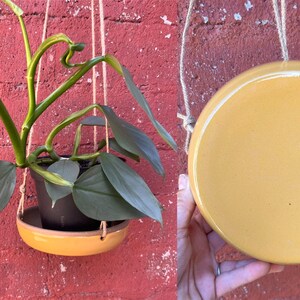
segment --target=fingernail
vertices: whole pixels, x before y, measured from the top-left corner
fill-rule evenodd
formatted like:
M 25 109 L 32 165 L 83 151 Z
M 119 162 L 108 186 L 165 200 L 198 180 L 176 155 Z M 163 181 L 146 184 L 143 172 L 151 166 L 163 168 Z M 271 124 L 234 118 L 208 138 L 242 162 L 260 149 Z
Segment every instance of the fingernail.
M 186 174 L 181 174 L 179 175 L 178 184 L 178 189 L 181 190 L 185 189 L 187 184 L 187 178 L 188 178 Z
M 271 268 L 270 273 L 278 273 L 283 271 L 285 267 L 284 265 L 272 265 Z

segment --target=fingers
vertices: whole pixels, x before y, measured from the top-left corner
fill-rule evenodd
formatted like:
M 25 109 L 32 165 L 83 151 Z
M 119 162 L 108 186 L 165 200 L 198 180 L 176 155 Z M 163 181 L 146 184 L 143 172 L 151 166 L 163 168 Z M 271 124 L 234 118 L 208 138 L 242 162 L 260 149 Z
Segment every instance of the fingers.
M 216 286 L 217 296 L 220 297 L 225 294 L 243 285 L 247 284 L 264 276 L 270 273 L 278 272 L 282 271 L 284 267 L 279 265 L 273 265 L 269 263 L 264 262 L 255 260 L 245 260 L 247 261 L 231 262 L 225 262 L 221 264 L 221 275 L 216 278 Z
M 247 260 L 229 261 L 225 261 L 220 264 L 221 275 L 222 274 L 223 274 L 230 271 L 240 268 L 258 260 L 252 259 L 247 259 Z
M 189 177 L 185 174 L 180 174 L 178 182 L 177 205 L 177 219 L 178 239 L 182 238 L 182 235 L 185 235 L 196 207 L 190 188 L 189 183 Z M 215 233 L 202 217 L 199 211 L 194 214 L 194 220 L 200 224 L 203 228 L 205 232 L 210 243 L 212 249 L 214 253 L 215 253 L 225 245 L 225 242 L 221 239 L 217 233 Z
M 187 228 L 190 222 L 193 213 L 195 209 L 195 203 L 190 189 L 188 176 L 186 174 L 182 174 L 180 175 L 179 176 L 178 184 L 177 203 L 177 227 L 178 231 L 182 230 Z
M 189 183 L 188 176 L 184 174 L 180 174 L 178 182 L 177 205 L 177 242 L 178 268 L 177 273 L 178 277 L 178 281 L 180 281 L 188 264 L 190 260 L 192 250 L 191 248 L 188 229 L 193 212 L 195 208 L 194 200 L 189 187 Z

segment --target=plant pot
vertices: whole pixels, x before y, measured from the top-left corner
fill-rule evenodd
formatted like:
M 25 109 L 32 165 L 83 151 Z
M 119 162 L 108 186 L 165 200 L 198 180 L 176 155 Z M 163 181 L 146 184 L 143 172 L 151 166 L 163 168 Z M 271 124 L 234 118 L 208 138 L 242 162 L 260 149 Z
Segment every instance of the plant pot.
M 20 236 L 26 244 L 35 249 L 46 253 L 67 256 L 84 256 L 97 254 L 111 250 L 118 246 L 123 241 L 127 234 L 129 221 L 121 221 L 111 222 L 111 226 L 107 228 L 107 233 L 105 239 L 101 241 L 101 230 L 73 232 L 67 231 L 60 231 L 50 230 L 42 228 L 41 220 L 39 212 L 39 208 L 35 206 L 36 207 L 27 208 L 22 215 L 17 215 L 17 226 Z
M 86 231 L 95 230 L 99 229 L 100 221 L 92 219 L 84 215 L 77 207 L 75 203 L 71 194 L 58 200 L 53 208 L 52 205 L 52 201 L 48 194 L 46 190 L 44 179 L 43 177 L 31 170 L 30 171 L 31 176 L 34 180 L 37 194 L 38 205 L 43 228 L 48 229 L 54 230 L 73 231 Z M 80 174 L 81 174 L 87 169 L 83 167 Z

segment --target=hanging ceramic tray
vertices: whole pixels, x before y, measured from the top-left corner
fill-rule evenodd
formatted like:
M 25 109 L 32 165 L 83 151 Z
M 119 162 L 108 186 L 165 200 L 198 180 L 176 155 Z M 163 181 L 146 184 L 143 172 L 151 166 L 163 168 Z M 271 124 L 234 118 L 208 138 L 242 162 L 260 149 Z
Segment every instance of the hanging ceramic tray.
M 31 247 L 37 250 L 51 254 L 70 256 L 81 256 L 98 254 L 104 252 L 110 251 L 119 245 L 123 241 L 127 234 L 129 221 L 115 222 L 117 224 L 107 229 L 107 234 L 104 240 L 100 239 L 101 234 L 101 230 L 88 231 L 84 232 L 80 231 L 76 232 L 66 231 L 60 231 L 44 229 L 42 227 L 38 207 L 32 207 L 25 210 L 22 216 L 20 215 L 17 216 L 17 225 L 19 233 L 24 242 Z
M 300 263 L 300 61 L 276 62 L 254 68 L 235 78 L 217 92 L 202 112 L 194 129 L 189 150 L 189 175 L 193 194 L 198 207 L 209 224 L 229 243 L 248 255 L 268 262 L 289 264 Z

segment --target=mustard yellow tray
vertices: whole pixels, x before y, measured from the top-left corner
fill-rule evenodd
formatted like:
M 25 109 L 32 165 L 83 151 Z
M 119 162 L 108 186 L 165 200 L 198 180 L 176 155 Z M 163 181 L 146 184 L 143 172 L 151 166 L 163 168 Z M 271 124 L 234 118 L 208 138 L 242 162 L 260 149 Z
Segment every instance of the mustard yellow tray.
M 129 221 L 124 221 L 112 227 L 107 229 L 107 234 L 104 240 L 100 239 L 101 232 L 99 230 L 83 232 L 73 232 L 49 230 L 42 228 L 39 213 L 38 207 L 32 207 L 25 210 L 23 216 L 17 216 L 17 227 L 20 235 L 24 242 L 31 247 L 37 250 L 51 254 L 70 256 L 81 256 L 97 254 L 111 250 L 118 246 L 123 241 L 127 234 Z
M 245 253 L 256 258 L 270 262 L 287 264 L 300 263 L 300 61 L 276 62 L 254 68 L 236 77 L 216 93 L 200 115 L 192 136 L 189 153 L 189 174 L 193 195 L 198 206 L 207 221 L 226 241 Z

